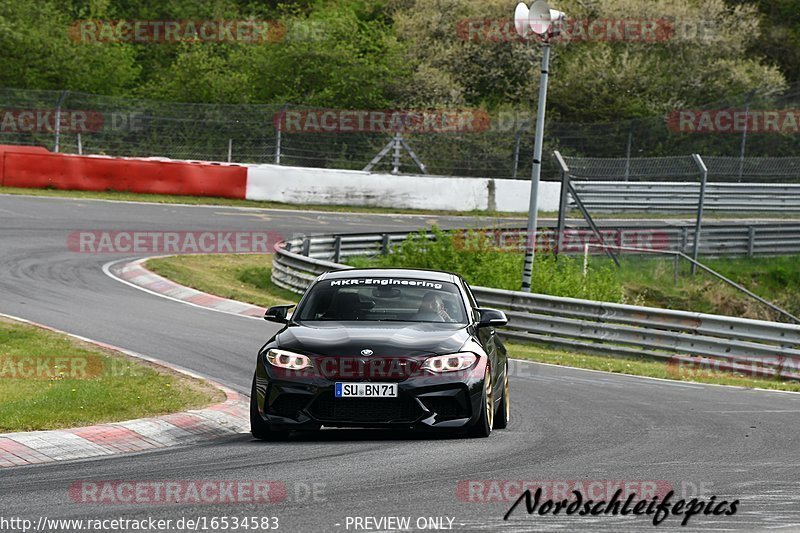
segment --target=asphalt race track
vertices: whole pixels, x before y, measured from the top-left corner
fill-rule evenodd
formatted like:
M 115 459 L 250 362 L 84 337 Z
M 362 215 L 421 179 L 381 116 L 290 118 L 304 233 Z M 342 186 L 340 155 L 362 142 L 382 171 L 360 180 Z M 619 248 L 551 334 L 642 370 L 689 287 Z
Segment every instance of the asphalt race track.
M 524 363 L 517 366 L 512 381 L 512 422 L 507 430 L 495 432 L 488 440 L 466 440 L 366 430 L 325 430 L 319 434 L 301 434 L 286 443 L 260 443 L 245 435 L 202 445 L 100 459 L 0 470 L 0 515 L 30 518 L 183 518 L 235 516 L 278 516 L 281 531 L 347 531 L 347 516 L 409 516 L 413 527 L 418 517 L 450 517 L 457 531 L 608 530 L 642 531 L 653 527 L 649 517 L 526 515 L 523 504 L 506 522 L 502 519 L 512 502 L 479 503 L 466 501 L 456 488 L 465 480 L 652 480 L 671 484 L 679 498 L 702 489 L 706 499 L 741 500 L 736 516 L 693 516 L 687 528 L 800 531 L 800 395 L 785 394 L 668 382 Z M 0 311 L 178 364 L 248 394 L 256 349 L 277 329 L 269 323 L 205 310 L 154 296 L 106 277 L 101 266 L 121 256 L 69 252 L 66 237 L 73 230 L 273 230 L 290 237 L 293 233 L 360 232 L 419 228 L 434 222 L 445 228 L 479 223 L 461 218 L 270 211 L 0 196 Z M 265 505 L 163 504 L 90 505 L 72 502 L 67 489 L 79 480 L 275 480 L 287 485 L 286 500 Z M 678 527 L 680 518 L 670 516 L 656 530 Z

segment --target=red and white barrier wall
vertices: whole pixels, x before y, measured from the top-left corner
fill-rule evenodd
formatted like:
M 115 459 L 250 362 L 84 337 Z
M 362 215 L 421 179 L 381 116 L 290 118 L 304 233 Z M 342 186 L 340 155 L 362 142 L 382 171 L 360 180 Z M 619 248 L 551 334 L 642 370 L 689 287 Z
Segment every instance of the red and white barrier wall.
M 293 204 L 367 206 L 464 211 L 489 210 L 527 212 L 530 187 L 529 181 L 473 178 L 413 176 L 400 176 L 353 171 L 270 165 L 243 165 L 179 161 L 155 158 L 115 158 L 103 156 L 82 156 L 52 153 L 42 148 L 0 145 L 0 185 L 11 187 L 101 191 L 122 191 L 140 193 L 219 197 L 271 201 Z M 555 211 L 558 207 L 560 183 L 542 182 L 540 188 L 540 211 Z

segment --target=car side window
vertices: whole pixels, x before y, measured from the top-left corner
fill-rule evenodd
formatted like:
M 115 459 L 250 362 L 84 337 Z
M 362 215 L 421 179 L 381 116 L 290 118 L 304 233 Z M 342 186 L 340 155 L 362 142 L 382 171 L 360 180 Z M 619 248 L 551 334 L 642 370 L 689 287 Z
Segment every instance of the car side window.
M 462 279 L 463 284 L 469 301 L 470 311 L 472 315 L 473 320 L 476 321 L 480 318 L 475 310 L 478 306 L 477 302 L 473 294 L 469 285 L 466 281 Z

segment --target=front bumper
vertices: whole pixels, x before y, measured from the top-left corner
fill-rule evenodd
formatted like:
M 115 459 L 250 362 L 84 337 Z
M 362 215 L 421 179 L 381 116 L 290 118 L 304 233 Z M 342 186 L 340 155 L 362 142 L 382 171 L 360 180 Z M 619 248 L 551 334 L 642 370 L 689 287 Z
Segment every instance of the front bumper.
M 483 378 L 486 361 L 483 357 L 469 371 L 437 374 L 426 372 L 399 379 L 360 379 L 356 377 L 338 379 L 315 375 L 289 376 L 259 358 L 255 376 L 258 413 L 273 429 L 315 429 L 322 425 L 328 427 L 365 427 L 439 429 L 453 429 L 469 427 L 475 423 L 482 408 Z M 334 391 L 336 382 L 398 382 L 398 394 L 397 398 L 335 398 Z

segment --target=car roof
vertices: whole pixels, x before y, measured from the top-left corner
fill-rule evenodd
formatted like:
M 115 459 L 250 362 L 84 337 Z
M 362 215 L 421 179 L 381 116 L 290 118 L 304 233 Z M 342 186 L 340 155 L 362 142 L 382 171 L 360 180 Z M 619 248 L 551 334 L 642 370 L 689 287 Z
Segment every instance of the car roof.
M 397 268 L 358 268 L 356 269 L 346 269 L 338 270 L 322 274 L 318 280 L 341 279 L 347 279 L 367 276 L 374 277 L 399 278 L 409 278 L 436 281 L 442 281 L 456 283 L 459 277 L 452 273 L 441 271 L 421 269 Z

